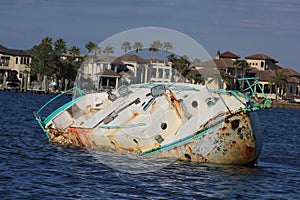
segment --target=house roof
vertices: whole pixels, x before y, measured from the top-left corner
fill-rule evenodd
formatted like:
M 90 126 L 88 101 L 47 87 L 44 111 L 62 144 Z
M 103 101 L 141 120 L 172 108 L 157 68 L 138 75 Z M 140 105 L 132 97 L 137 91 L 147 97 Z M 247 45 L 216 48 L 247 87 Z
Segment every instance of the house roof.
M 273 58 L 261 53 L 257 53 L 249 56 L 246 56 L 245 59 L 249 59 L 260 60 L 269 60 L 273 61 L 277 63 L 279 61 L 277 61 Z
M 284 68 L 278 65 L 275 65 L 275 69 L 280 70 L 278 69 L 282 69 Z
M 149 60 L 144 59 L 135 54 L 126 54 L 128 55 L 124 55 L 116 58 L 112 63 L 112 64 L 119 65 L 123 64 L 125 62 L 133 62 L 141 64 L 144 63 L 149 63 Z
M 215 67 L 220 68 L 233 68 L 235 67 L 233 63 L 233 60 L 229 58 L 218 58 L 220 59 L 215 59 L 203 62 L 198 66 L 204 67 L 215 68 Z
M 96 59 L 96 62 L 103 62 L 110 63 L 114 61 L 117 57 L 106 55 L 108 54 L 103 54 L 99 55 Z
M 295 77 L 289 77 L 288 80 L 289 83 L 294 83 L 299 84 L 300 83 L 300 79 Z
M 109 69 L 107 71 L 106 69 L 103 73 L 101 72 L 94 74 L 96 75 L 100 75 L 102 77 L 119 77 L 121 76 L 117 73 Z
M 281 68 L 283 69 L 279 69 L 279 70 L 284 72 L 287 76 L 291 76 L 300 78 L 300 73 L 290 68 Z
M 288 68 L 281 68 L 283 69 L 279 69 L 279 70 L 284 72 L 287 77 L 289 83 L 295 83 L 299 84 L 300 82 L 300 73 L 292 69 Z M 259 80 L 264 81 L 269 81 L 272 75 L 274 74 L 275 70 L 257 70 L 255 76 L 259 77 Z
M 259 80 L 262 81 L 269 81 L 271 76 L 274 72 L 273 70 L 257 70 L 255 76 L 259 77 Z
M 238 55 L 233 53 L 229 51 L 225 51 L 227 52 L 224 52 L 220 54 L 220 58 L 226 58 L 237 59 L 241 57 L 239 56 Z
M 189 74 L 201 75 L 199 71 L 200 70 L 195 69 L 197 68 L 193 66 L 189 68 L 188 73 Z
M 31 57 L 31 55 L 23 50 L 17 49 L 10 49 L 0 44 L 0 53 L 14 56 L 22 56 Z

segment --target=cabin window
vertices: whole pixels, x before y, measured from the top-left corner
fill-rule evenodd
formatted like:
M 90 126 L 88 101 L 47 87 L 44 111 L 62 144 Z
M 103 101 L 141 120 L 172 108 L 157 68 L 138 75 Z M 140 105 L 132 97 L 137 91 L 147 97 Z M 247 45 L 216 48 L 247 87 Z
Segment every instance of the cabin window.
M 204 101 L 206 102 L 208 107 L 210 107 L 214 105 L 215 105 L 215 104 L 212 98 L 210 97 L 209 97 Z
M 261 68 L 264 68 L 264 63 L 265 62 L 261 61 Z
M 290 92 L 292 95 L 293 91 L 293 86 L 290 86 Z
M 16 64 L 18 64 L 18 57 L 16 57 Z

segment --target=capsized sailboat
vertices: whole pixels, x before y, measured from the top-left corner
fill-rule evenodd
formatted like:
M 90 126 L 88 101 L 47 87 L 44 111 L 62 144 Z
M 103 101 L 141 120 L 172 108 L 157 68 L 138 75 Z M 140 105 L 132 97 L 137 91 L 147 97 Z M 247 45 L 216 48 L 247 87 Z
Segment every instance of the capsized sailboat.
M 43 112 L 58 96 L 48 102 L 35 113 L 36 119 L 51 142 L 61 144 L 102 150 L 111 149 L 141 156 L 151 156 L 161 158 L 168 158 L 198 162 L 206 162 L 224 164 L 254 164 L 259 155 L 262 147 L 262 131 L 256 111 L 270 108 L 272 103 L 267 97 L 257 100 L 255 96 L 254 87 L 260 87 L 257 77 L 240 79 L 250 86 L 242 92 L 231 90 L 222 90 L 210 89 L 205 86 L 183 83 L 149 84 L 135 84 L 124 86 L 112 91 L 86 94 L 76 87 L 69 91 L 76 95 L 72 100 L 56 109 L 48 115 L 44 116 Z

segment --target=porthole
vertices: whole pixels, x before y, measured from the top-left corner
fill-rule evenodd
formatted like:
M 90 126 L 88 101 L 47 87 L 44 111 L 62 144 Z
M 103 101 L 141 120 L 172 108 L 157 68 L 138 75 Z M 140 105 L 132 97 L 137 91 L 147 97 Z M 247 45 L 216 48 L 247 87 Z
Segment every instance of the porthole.
M 138 144 L 138 142 L 134 137 L 133 141 L 137 144 Z
M 198 102 L 197 101 L 193 101 L 192 103 L 192 107 L 196 108 L 198 106 Z
M 162 143 L 164 140 L 161 135 L 157 135 L 155 138 L 155 139 L 158 143 Z
M 163 130 L 167 129 L 167 123 L 163 123 L 165 122 L 161 123 L 161 129 Z

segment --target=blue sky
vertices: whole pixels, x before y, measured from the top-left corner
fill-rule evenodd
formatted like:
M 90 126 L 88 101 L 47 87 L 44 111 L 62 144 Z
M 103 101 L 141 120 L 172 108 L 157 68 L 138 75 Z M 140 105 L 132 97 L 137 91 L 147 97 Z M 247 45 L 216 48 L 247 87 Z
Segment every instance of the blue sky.
M 263 53 L 279 61 L 279 66 L 293 68 L 300 72 L 299 52 L 300 44 L 300 2 L 296 0 L 254 0 L 250 1 L 236 0 L 213 0 L 209 1 L 197 0 L 154 0 L 150 1 L 142 0 L 111 0 L 107 1 L 95 0 L 1 0 L 0 6 L 1 10 L 0 15 L 0 44 L 9 48 L 28 49 L 39 43 L 43 37 L 50 36 L 55 40 L 59 38 L 64 39 L 69 47 L 75 45 L 85 52 L 84 45 L 89 42 L 99 43 L 111 36 L 130 29 L 142 27 L 163 27 L 181 32 L 192 38 L 202 45 L 213 58 L 219 49 L 221 52 L 229 50 L 243 57 L 256 53 Z

